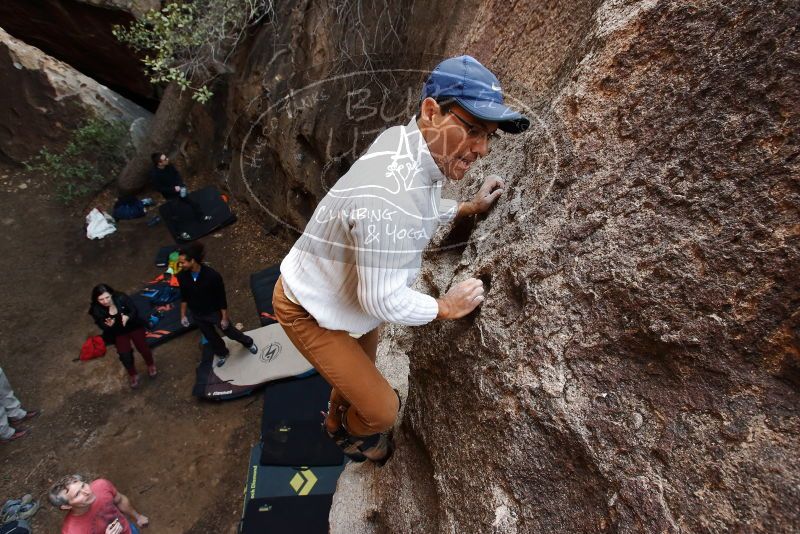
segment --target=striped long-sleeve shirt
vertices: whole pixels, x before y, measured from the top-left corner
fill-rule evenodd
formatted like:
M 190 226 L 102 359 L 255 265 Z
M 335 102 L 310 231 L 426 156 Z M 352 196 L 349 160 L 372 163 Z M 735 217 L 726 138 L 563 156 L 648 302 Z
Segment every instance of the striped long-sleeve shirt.
M 415 116 L 406 126 L 397 126 L 384 131 L 326 195 L 317 207 L 304 232 L 280 266 L 287 295 L 305 308 L 323 328 L 360 334 L 370 331 L 384 321 L 414 326 L 431 322 L 439 312 L 435 298 L 410 289 L 420 270 L 422 253 L 439 225 L 453 218 L 458 210 L 456 200 L 440 199 L 444 176 L 437 167 L 417 126 Z

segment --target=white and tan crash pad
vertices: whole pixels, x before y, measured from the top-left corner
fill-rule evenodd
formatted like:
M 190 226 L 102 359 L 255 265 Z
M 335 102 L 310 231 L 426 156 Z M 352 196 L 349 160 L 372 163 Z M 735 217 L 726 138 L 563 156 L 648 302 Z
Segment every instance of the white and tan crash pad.
M 227 400 L 250 394 L 268 382 L 289 378 L 308 376 L 316 372 L 311 365 L 296 349 L 279 324 L 271 324 L 244 333 L 253 338 L 259 349 L 255 355 L 238 343 L 227 338 L 223 338 L 230 353 L 223 367 L 216 367 L 217 357 L 212 352 L 208 344 L 203 345 L 201 362 L 197 369 L 196 378 L 193 395 L 209 400 Z

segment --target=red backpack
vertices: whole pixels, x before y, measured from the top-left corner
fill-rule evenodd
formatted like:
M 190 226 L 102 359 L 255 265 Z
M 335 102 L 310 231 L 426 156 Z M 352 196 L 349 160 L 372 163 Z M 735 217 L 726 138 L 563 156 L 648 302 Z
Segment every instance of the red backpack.
M 104 356 L 106 352 L 106 345 L 101 336 L 98 335 L 94 336 L 88 336 L 81 348 L 79 359 L 82 361 L 86 361 L 95 358 Z

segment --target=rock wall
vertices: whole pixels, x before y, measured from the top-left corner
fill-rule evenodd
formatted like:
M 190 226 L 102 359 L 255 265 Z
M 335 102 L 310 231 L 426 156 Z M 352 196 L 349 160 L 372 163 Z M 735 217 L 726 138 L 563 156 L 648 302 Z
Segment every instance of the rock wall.
M 462 187 L 450 187 L 451 196 L 467 196 L 490 171 L 505 175 L 510 187 L 490 215 L 447 229 L 427 258 L 418 288 L 436 296 L 466 276 L 481 276 L 490 292 L 481 310 L 467 319 L 413 329 L 389 328 L 381 348 L 381 362 L 392 381 L 406 392 L 396 456 L 383 468 L 350 465 L 341 479 L 331 518 L 333 533 L 791 532 L 800 521 L 798 391 L 800 380 L 798 123 L 798 3 L 779 0 L 687 3 L 669 0 L 584 0 L 568 4 L 488 0 L 456 5 L 443 0 L 434 5 L 304 1 L 279 5 L 274 20 L 253 32 L 211 106 L 195 109 L 183 150 L 190 167 L 217 170 L 234 193 L 253 202 L 271 228 L 301 228 L 328 185 L 345 171 L 381 128 L 410 118 L 424 72 L 445 55 L 469 52 L 498 72 L 507 92 L 534 118 L 531 132 L 502 140 Z
M 777 1 L 685 2 L 654 0 L 637 2 L 608 1 L 549 10 L 517 2 L 514 17 L 503 13 L 499 2 L 486 8 L 507 24 L 501 29 L 474 25 L 466 40 L 489 54 L 483 58 L 548 98 L 531 95 L 535 127 L 521 138 L 503 140 L 475 173 L 499 172 L 508 178 L 508 192 L 490 215 L 443 238 L 440 245 L 471 239 L 453 252 L 430 254 L 418 288 L 437 295 L 464 276 L 481 276 L 490 292 L 480 312 L 459 321 L 393 331 L 382 347 L 386 359 L 406 355 L 410 363 L 409 389 L 395 457 L 384 467 L 350 466 L 338 487 L 371 487 L 371 499 L 357 503 L 340 490 L 332 516 L 335 532 L 539 532 L 794 532 L 800 522 L 800 421 L 798 417 L 800 378 L 800 178 L 798 174 L 798 3 Z M 525 34 L 532 20 L 541 20 L 538 35 Z M 529 47 L 513 48 L 523 34 Z M 571 27 L 556 24 L 566 18 L 576 23 Z
M 469 7 L 477 6 L 477 2 L 466 3 L 465 10 L 452 10 L 449 4 L 422 5 L 416 2 L 332 0 L 320 2 L 302 1 L 276 4 L 274 18 L 253 31 L 234 62 L 231 74 L 213 89 L 217 95 L 211 105 L 194 109 L 190 132 L 182 146 L 189 171 L 218 170 L 229 188 L 263 212 L 265 224 L 273 229 L 302 228 L 328 186 L 344 172 L 388 122 L 406 121 L 413 114 L 424 73 L 439 61 L 450 32 L 458 33 L 470 18 Z M 436 32 L 413 31 L 432 20 L 440 21 Z
M 137 18 L 142 17 L 148 11 L 155 9 L 160 9 L 161 5 L 161 0 L 75 0 L 78 2 L 107 9 L 116 9 L 130 14 Z
M 149 119 L 149 112 L 65 64 L 14 38 L 0 28 L 0 78 L 4 82 L 0 88 L 0 157 L 12 162 L 21 163 L 37 154 L 42 147 L 59 146 L 66 142 L 70 133 L 89 116 L 99 116 L 111 120 L 120 120 L 130 123 L 138 119 L 138 124 Z
M 445 230 L 427 257 L 418 288 L 437 296 L 463 277 L 481 276 L 490 292 L 481 310 L 466 319 L 411 329 L 390 327 L 381 346 L 381 366 L 404 391 L 403 418 L 395 433 L 398 451 L 384 468 L 350 465 L 341 479 L 331 518 L 333 533 L 792 532 L 800 522 L 800 420 L 800 334 L 798 126 L 798 2 L 790 1 L 581 0 L 569 3 L 487 0 L 433 3 L 304 0 L 276 5 L 276 17 L 250 34 L 211 105 L 195 109 L 181 147 L 189 170 L 218 171 L 230 190 L 263 211 L 266 226 L 300 229 L 323 194 L 384 126 L 409 119 L 424 72 L 445 55 L 468 52 L 498 72 L 508 94 L 534 119 L 532 129 L 521 137 L 505 137 L 450 196 L 469 196 L 482 176 L 494 171 L 506 176 L 509 189 L 490 215 Z
M 0 26 L 14 37 L 40 49 L 47 54 L 70 65 L 77 70 L 152 111 L 157 107 L 159 97 L 155 87 L 151 85 L 137 56 L 112 35 L 113 25 L 127 25 L 148 10 L 160 8 L 160 0 L 3 0 L 0 4 Z

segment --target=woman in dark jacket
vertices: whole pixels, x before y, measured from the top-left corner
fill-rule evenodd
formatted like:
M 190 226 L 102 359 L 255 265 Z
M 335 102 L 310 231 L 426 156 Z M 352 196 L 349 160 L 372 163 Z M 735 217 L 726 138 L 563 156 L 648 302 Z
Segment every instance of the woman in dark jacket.
M 143 357 L 147 365 L 149 377 L 155 377 L 157 372 L 152 352 L 147 343 L 144 323 L 139 316 L 136 308 L 132 300 L 122 292 L 118 292 L 106 284 L 99 284 L 93 288 L 89 313 L 103 332 L 103 337 L 107 343 L 115 344 L 119 355 L 119 359 L 129 374 L 130 386 L 135 389 L 139 384 L 138 374 L 134 363 L 132 343 Z

